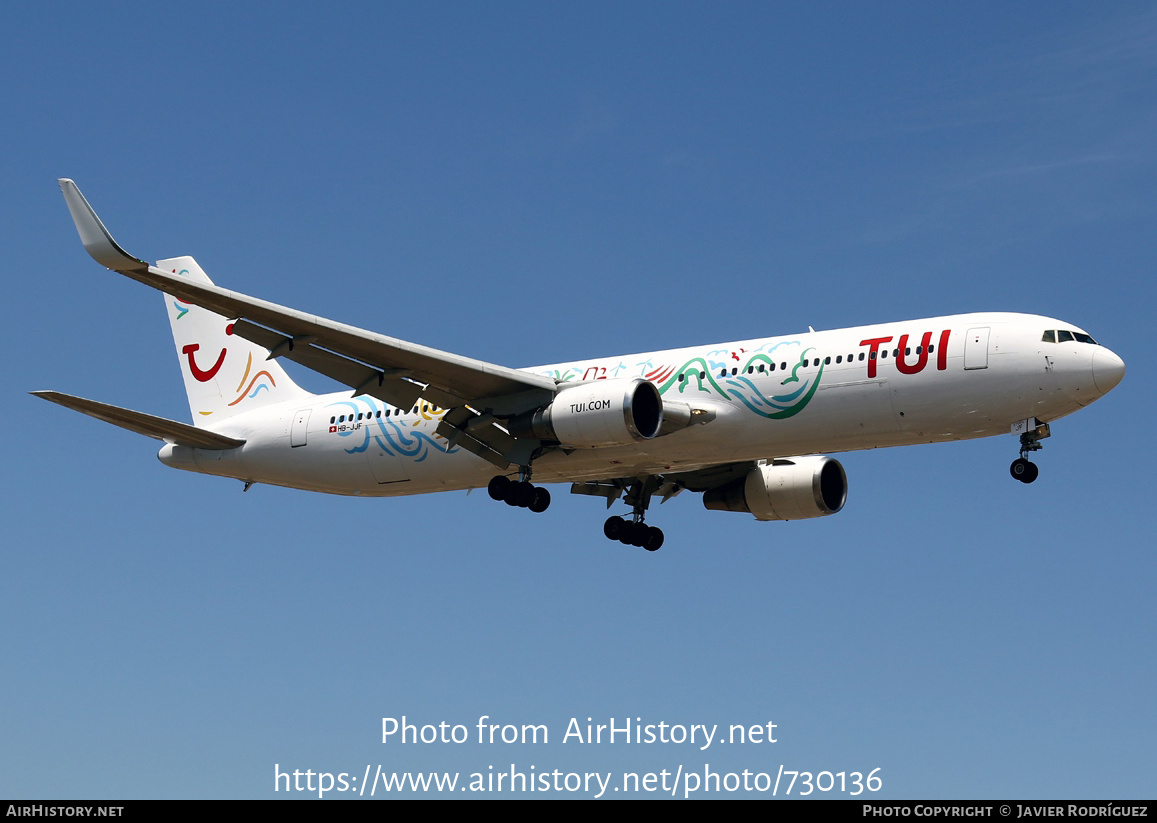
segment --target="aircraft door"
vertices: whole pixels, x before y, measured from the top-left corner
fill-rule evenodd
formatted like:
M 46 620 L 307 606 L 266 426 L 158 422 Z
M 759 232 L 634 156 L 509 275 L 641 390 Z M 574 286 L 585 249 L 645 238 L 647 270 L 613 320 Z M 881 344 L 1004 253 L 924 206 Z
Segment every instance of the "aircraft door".
M 980 327 L 968 330 L 965 341 L 964 366 L 965 370 L 984 369 L 988 367 L 988 351 L 990 332 L 990 327 Z
M 410 478 L 401 458 L 383 447 L 380 441 L 371 445 L 367 452 L 367 457 L 377 483 L 381 485 L 408 481 Z
M 305 446 L 307 443 L 307 436 L 308 426 L 311 409 L 300 409 L 296 413 L 291 428 L 291 447 Z

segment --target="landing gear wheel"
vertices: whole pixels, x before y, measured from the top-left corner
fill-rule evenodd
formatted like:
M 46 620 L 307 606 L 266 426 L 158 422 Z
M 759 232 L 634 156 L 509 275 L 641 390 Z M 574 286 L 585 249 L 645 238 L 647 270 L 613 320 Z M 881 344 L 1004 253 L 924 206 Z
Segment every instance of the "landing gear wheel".
M 1026 484 L 1031 483 L 1037 479 L 1039 472 L 1038 467 L 1033 463 L 1022 457 L 1014 460 L 1010 467 L 1010 472 L 1012 477 Z
M 657 551 L 663 545 L 664 537 L 662 530 L 656 527 L 647 527 L 645 537 L 642 544 L 643 548 L 651 552 Z
M 534 498 L 535 487 L 527 481 L 513 482 L 509 487 L 506 494 L 505 501 L 508 505 L 525 508 L 529 507 Z
M 505 500 L 506 494 L 511 482 L 509 478 L 503 475 L 499 475 L 492 478 L 488 484 L 488 493 L 491 498 L 496 501 L 501 501 Z
M 627 523 L 621 516 L 612 516 L 605 521 L 603 530 L 605 536 L 610 540 L 618 540 Z
M 1024 458 L 1018 458 L 1011 463 L 1010 468 L 1010 473 L 1013 478 L 1022 482 L 1031 462 Z
M 533 512 L 538 513 L 544 512 L 549 507 L 551 500 L 550 492 L 546 489 L 541 487 L 535 487 L 533 493 L 531 501 L 527 507 Z
M 626 522 L 617 540 L 625 545 L 641 546 L 640 536 L 645 532 L 647 527 L 640 523 L 634 522 Z

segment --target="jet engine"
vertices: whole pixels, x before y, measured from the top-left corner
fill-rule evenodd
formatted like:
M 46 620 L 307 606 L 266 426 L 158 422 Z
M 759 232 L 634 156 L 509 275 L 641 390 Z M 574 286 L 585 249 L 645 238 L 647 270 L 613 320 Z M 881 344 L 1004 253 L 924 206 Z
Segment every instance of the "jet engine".
M 531 436 L 546 441 L 554 441 L 569 447 L 591 448 L 624 445 L 653 438 L 659 434 L 663 421 L 663 402 L 656 386 L 641 378 L 593 381 L 562 388 L 549 405 L 514 418 L 509 422 L 508 430 L 516 436 Z
M 780 459 L 754 466 L 744 477 L 704 493 L 704 506 L 709 509 L 751 513 L 759 520 L 792 520 L 813 518 L 833 514 L 841 510 L 846 500 L 847 488 L 846 474 L 838 461 L 829 457 L 815 455 Z

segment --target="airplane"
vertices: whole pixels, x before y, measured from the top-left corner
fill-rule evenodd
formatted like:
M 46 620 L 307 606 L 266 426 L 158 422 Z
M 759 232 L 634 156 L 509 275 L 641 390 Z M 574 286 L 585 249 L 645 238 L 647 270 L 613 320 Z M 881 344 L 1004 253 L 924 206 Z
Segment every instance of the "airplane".
M 514 369 L 387 337 L 218 287 L 190 256 L 159 260 L 155 266 L 130 255 L 119 246 L 71 179 L 58 180 L 84 248 L 97 263 L 163 292 L 193 421 L 192 425 L 49 390 L 31 394 L 165 443 L 157 456 L 166 466 L 239 480 L 334 494 L 385 497 L 486 487 L 493 500 L 542 513 L 552 500 L 543 484 L 571 483 L 570 492 L 604 498 L 608 509 L 621 498 L 631 514 L 610 516 L 603 525 L 606 538 L 651 551 L 661 548 L 665 534 L 645 521 L 653 497 L 665 502 L 683 491 L 700 492 L 707 509 L 749 513 L 759 520 L 795 520 L 836 514 L 845 504 L 849 484 L 842 465 L 826 453 L 1017 434 L 1020 454 L 1009 467 L 1013 478 L 1031 484 L 1039 472 L 1027 455 L 1040 449 L 1052 422 L 1085 407 L 1116 387 L 1126 372 L 1123 360 L 1072 323 L 1024 313 L 972 313 L 905 321 Z M 282 358 L 327 376 L 351 389 L 319 396 L 299 387 L 280 366 Z

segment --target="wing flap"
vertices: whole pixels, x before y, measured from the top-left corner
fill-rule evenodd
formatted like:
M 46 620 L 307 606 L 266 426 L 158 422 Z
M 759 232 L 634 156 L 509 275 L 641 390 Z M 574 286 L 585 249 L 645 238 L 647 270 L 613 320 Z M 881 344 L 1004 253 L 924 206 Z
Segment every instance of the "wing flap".
M 503 469 L 513 462 L 517 462 L 516 439 L 503 429 L 496 425 L 492 415 L 479 415 L 464 406 L 448 411 L 439 423 L 436 433 L 446 439 L 450 445 L 457 445 Z
M 462 435 L 455 441 L 456 445 L 489 462 L 501 470 L 506 471 L 510 466 L 510 462 L 500 453 L 496 451 L 488 445 L 468 435 Z
M 222 450 L 236 448 L 244 445 L 245 441 L 229 437 L 179 422 L 91 400 L 53 391 L 34 391 L 33 395 L 130 431 L 177 445 L 213 450 Z

